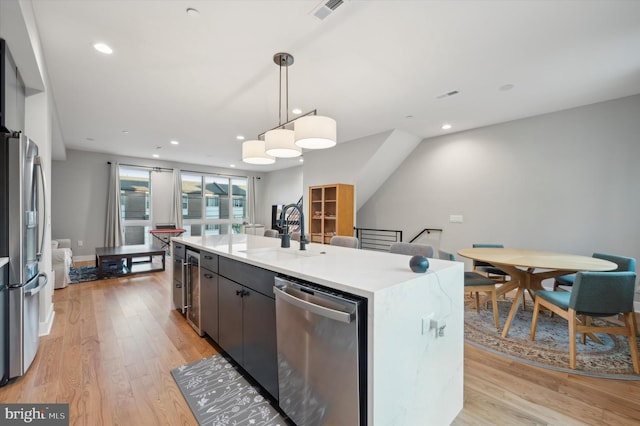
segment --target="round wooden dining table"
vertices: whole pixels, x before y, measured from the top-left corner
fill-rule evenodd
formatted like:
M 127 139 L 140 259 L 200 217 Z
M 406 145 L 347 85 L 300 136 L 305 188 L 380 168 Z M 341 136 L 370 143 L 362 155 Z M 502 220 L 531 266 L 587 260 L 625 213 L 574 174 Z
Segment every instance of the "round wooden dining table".
M 581 271 L 610 271 L 617 268 L 616 264 L 606 260 L 585 256 L 545 251 L 505 248 L 465 248 L 457 252 L 460 256 L 490 264 L 510 275 L 511 279 L 499 287 L 496 291 L 497 295 L 501 295 L 516 289 L 518 289 L 502 332 L 502 337 L 506 337 L 511 323 L 517 311 L 520 299 L 526 289 L 533 300 L 535 291 L 544 289 L 542 285 L 543 280 Z

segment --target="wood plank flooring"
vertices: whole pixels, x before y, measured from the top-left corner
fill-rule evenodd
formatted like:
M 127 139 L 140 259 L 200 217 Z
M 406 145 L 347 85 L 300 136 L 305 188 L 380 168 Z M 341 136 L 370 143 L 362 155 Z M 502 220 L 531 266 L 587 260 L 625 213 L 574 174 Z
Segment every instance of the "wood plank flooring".
M 70 403 L 70 425 L 196 425 L 195 420 L 170 374 L 170 369 L 216 353 L 209 340 L 200 338 L 171 306 L 171 272 L 167 271 L 73 285 L 54 292 L 55 321 L 51 334 L 41 338 L 39 352 L 28 373 L 11 384 L 0 389 L 0 402 Z M 503 358 L 465 344 L 465 370 L 464 409 L 452 424 L 460 425 L 640 425 L 640 382 L 593 379 L 533 367 Z M 429 426 L 425 425 L 397 425 L 402 426 Z

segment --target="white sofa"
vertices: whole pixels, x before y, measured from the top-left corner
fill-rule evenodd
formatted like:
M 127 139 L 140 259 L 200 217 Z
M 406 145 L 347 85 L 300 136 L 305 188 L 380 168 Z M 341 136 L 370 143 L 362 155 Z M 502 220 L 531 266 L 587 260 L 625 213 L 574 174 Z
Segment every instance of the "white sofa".
M 69 273 L 72 262 L 72 258 L 71 243 L 70 239 L 52 239 L 51 244 L 52 248 L 52 252 L 51 256 L 52 260 L 52 266 L 55 276 L 55 289 L 65 288 L 70 282 Z

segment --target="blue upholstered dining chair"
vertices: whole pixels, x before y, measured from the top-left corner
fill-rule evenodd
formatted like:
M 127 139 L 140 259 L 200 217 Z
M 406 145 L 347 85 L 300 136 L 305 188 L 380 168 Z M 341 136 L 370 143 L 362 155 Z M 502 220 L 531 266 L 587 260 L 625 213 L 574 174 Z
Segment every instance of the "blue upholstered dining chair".
M 390 245 L 389 252 L 392 253 L 410 255 L 414 256 L 421 255 L 430 258 L 434 258 L 434 250 L 432 246 L 424 244 L 404 242 L 395 242 Z
M 476 272 L 465 271 L 464 274 L 464 291 L 475 294 L 475 304 L 477 312 L 480 313 L 479 294 L 481 292 L 485 292 L 491 296 L 494 320 L 495 325 L 498 330 L 500 328 L 499 321 L 499 314 L 497 304 L 496 283 L 495 281 Z M 455 255 L 440 249 L 438 253 L 440 260 L 456 261 Z
M 607 260 L 617 264 L 619 266 L 613 271 L 608 271 L 611 272 L 630 271 L 635 273 L 636 265 L 636 259 L 628 257 L 604 253 L 593 253 L 592 257 L 595 258 Z M 561 276 L 556 278 L 554 282 L 553 291 L 557 290 L 558 286 L 572 286 L 575 278 L 575 274 Z
M 477 260 L 473 260 L 473 271 L 485 276 L 493 280 L 497 283 L 505 283 L 509 274 L 494 266 L 489 263 Z M 504 245 L 500 244 L 495 244 L 475 243 L 471 246 L 474 248 L 504 248 Z M 525 295 L 523 292 L 522 299 L 522 307 L 524 311 L 526 308 L 525 299 Z
M 490 278 L 499 283 L 504 283 L 508 274 L 496 267 L 486 262 L 479 261 L 477 260 L 473 260 L 473 268 L 474 272 L 477 272 Z M 474 248 L 504 248 L 503 244 L 485 244 L 475 243 L 471 246 Z
M 634 372 L 640 375 L 640 364 L 636 339 L 637 327 L 633 304 L 636 273 L 628 271 L 621 272 L 577 272 L 571 292 L 564 292 L 543 290 L 535 292 L 535 302 L 531 330 L 530 339 L 534 341 L 540 306 L 568 320 L 569 335 L 570 369 L 576 369 L 576 341 L 577 333 L 583 333 L 582 342 L 586 342 L 585 333 L 599 332 L 624 335 L 628 336 Z M 591 324 L 591 317 L 608 317 L 620 315 L 624 318 L 625 326 L 617 326 L 612 323 L 601 326 Z

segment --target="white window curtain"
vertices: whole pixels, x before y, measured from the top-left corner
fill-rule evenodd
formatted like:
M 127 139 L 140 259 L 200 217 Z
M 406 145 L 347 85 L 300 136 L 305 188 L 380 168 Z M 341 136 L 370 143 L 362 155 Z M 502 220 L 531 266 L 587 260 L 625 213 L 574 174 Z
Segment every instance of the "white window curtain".
M 170 222 L 176 225 L 176 228 L 180 229 L 183 228 L 182 200 L 182 190 L 181 173 L 180 169 L 173 169 L 173 196 L 171 208 L 170 218 Z
M 123 230 L 121 212 L 120 181 L 119 176 L 119 163 L 117 162 L 111 164 L 108 193 L 106 222 L 105 233 L 105 247 L 115 247 L 123 245 L 124 240 L 123 235 Z
M 247 209 L 249 224 L 254 225 L 255 223 L 256 196 L 256 176 L 252 176 L 248 178 L 247 187 L 248 185 L 247 191 L 247 195 L 248 211 Z

